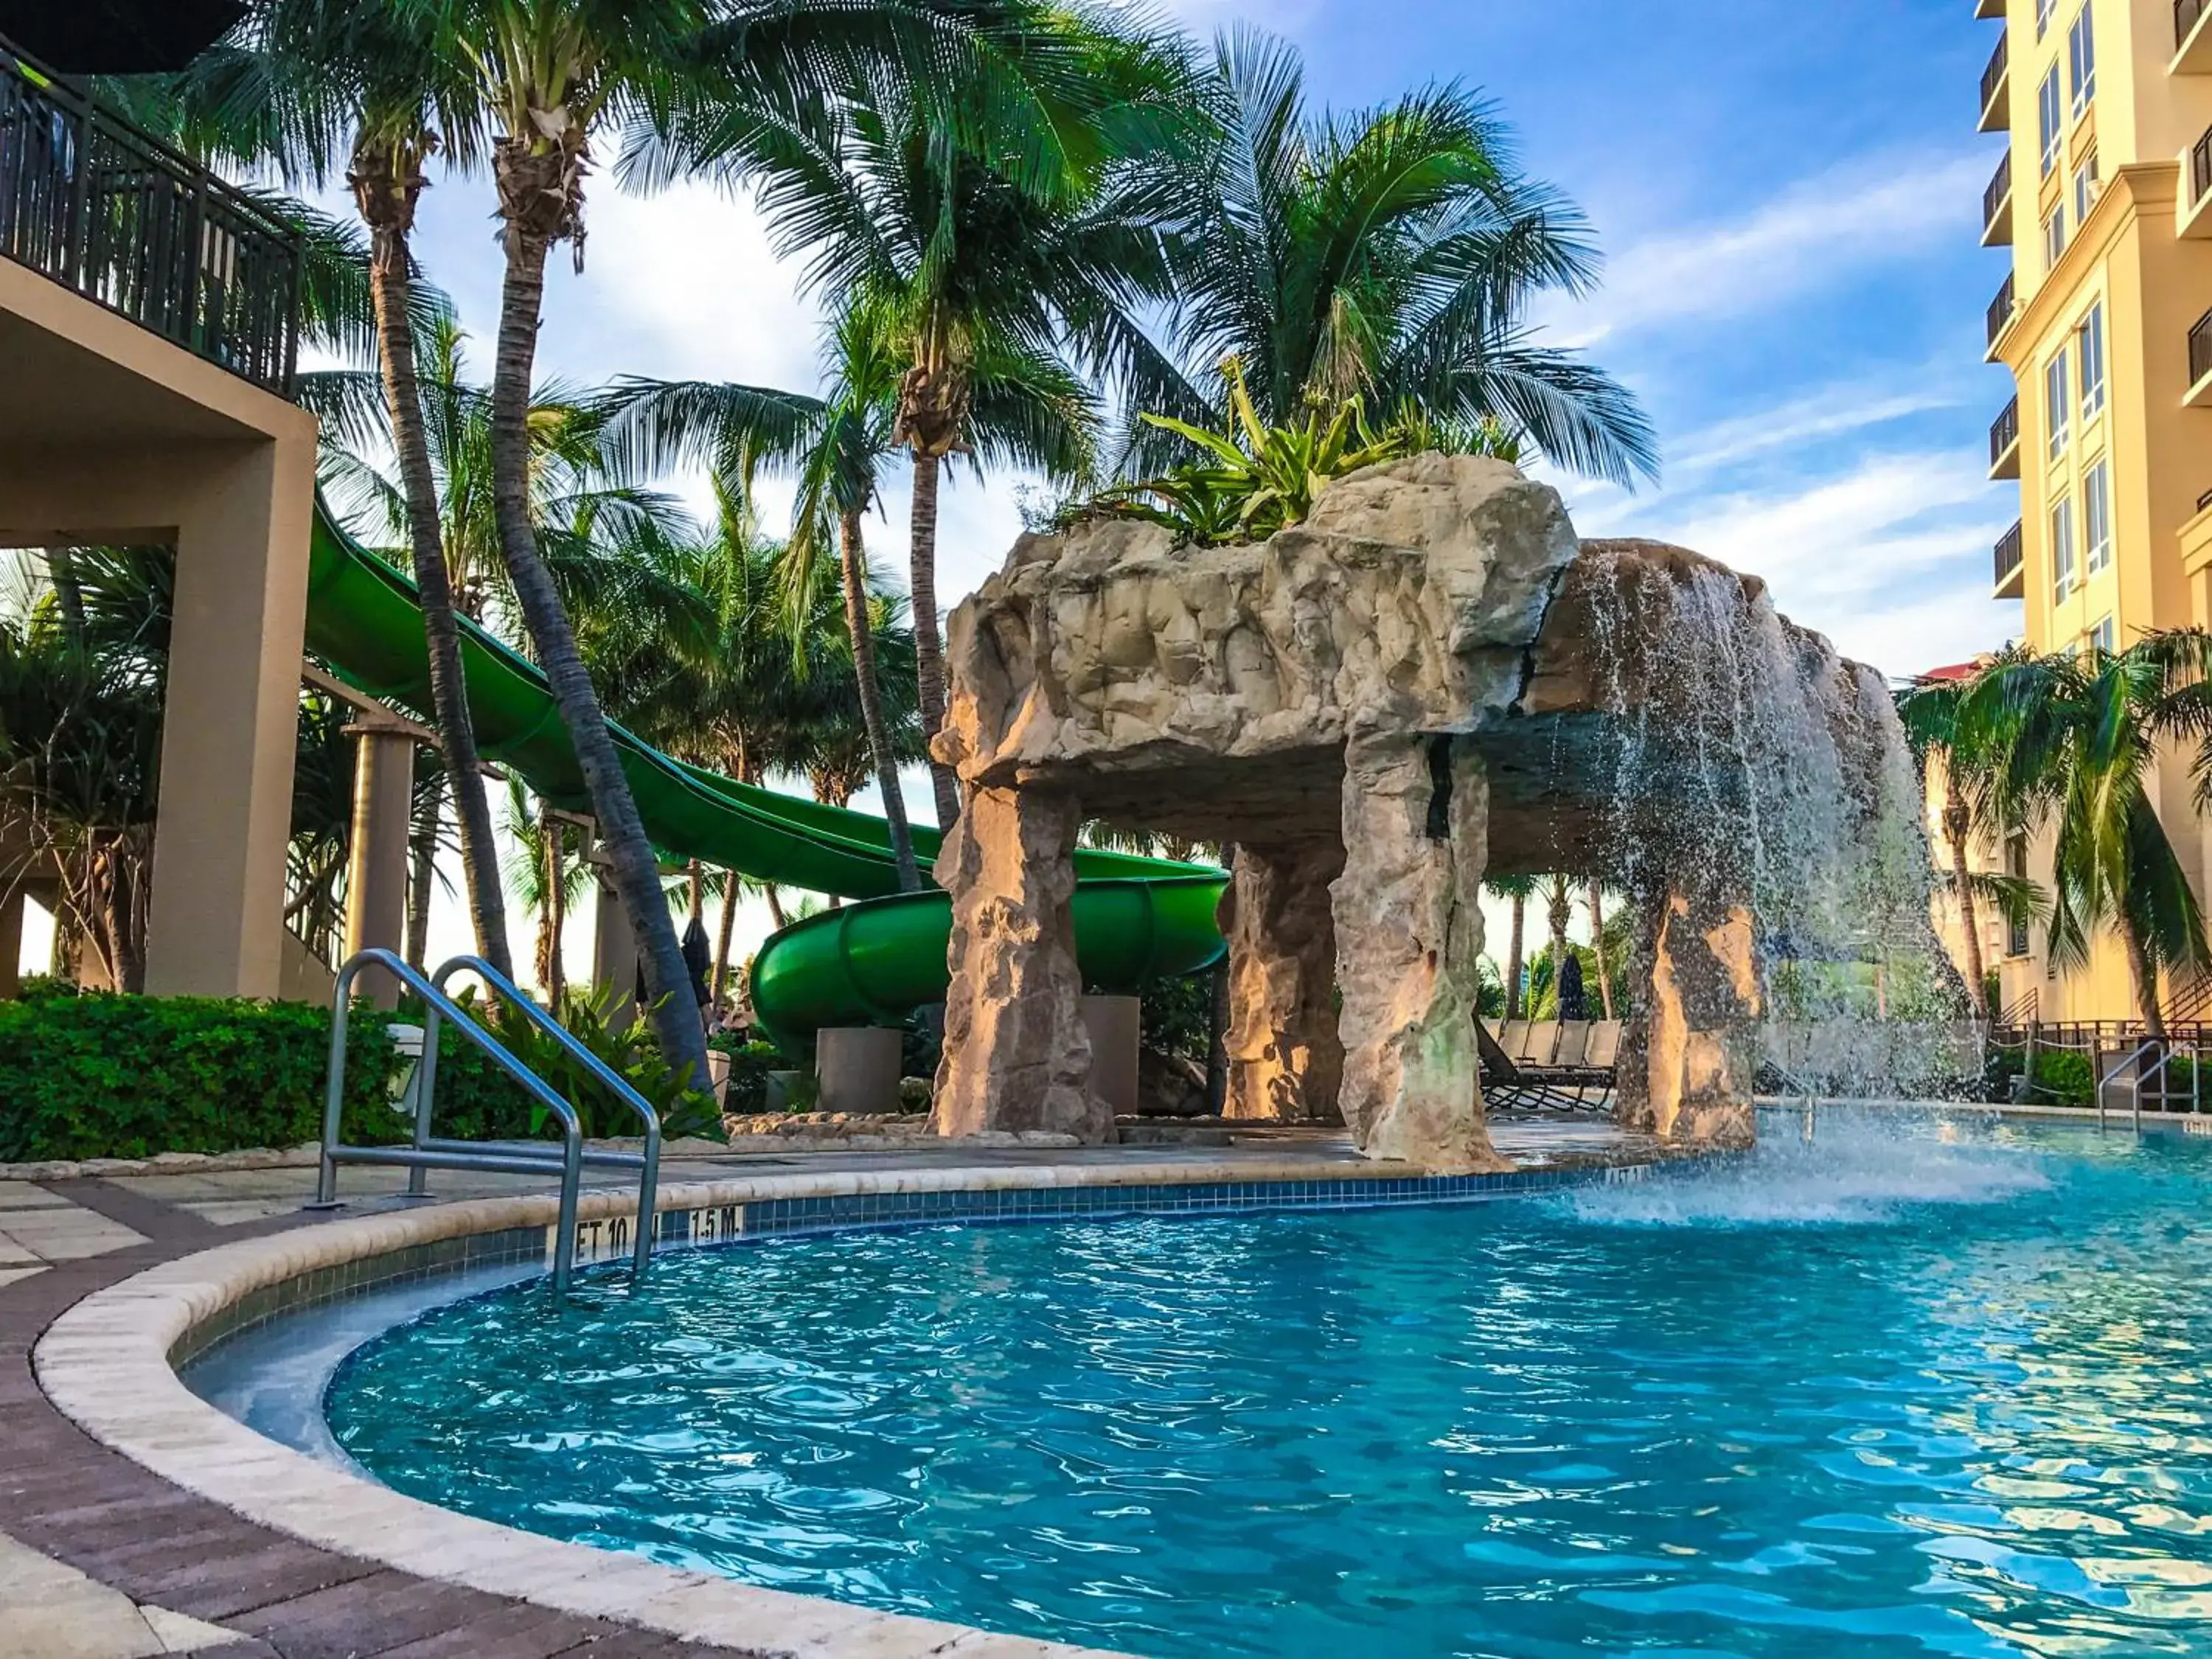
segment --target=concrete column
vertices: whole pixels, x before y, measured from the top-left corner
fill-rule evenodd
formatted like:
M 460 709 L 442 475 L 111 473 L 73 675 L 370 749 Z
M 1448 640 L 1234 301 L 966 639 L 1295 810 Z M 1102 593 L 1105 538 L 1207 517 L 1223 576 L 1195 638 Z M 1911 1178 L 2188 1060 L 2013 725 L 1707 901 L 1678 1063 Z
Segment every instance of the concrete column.
M 816 1034 L 816 1067 L 819 1109 L 826 1113 L 884 1115 L 897 1113 L 902 1068 L 902 1031 L 890 1027 L 825 1028 Z
M 283 897 L 297 720 L 314 462 L 313 443 L 283 440 L 206 456 L 192 499 L 180 520 L 149 923 L 146 986 L 149 994 L 275 996 L 280 988 Z
M 1139 997 L 1121 995 L 1086 995 L 1082 999 L 1081 1016 L 1091 1048 L 1090 1090 L 1116 1117 L 1137 1115 L 1139 1103 L 1141 1040 L 1141 1002 Z
M 611 861 L 604 851 L 594 843 L 589 855 L 595 879 L 596 902 L 594 918 L 592 982 L 596 994 L 611 989 L 614 994 L 609 1017 L 617 1027 L 635 1018 L 637 1010 L 636 992 L 639 965 L 635 936 L 614 880 Z
M 1479 756 L 1449 738 L 1395 737 L 1355 740 L 1347 751 L 1342 817 L 1346 865 L 1333 890 L 1344 1070 L 1339 1099 L 1359 1150 L 1370 1158 L 1403 1159 L 1440 1172 L 1498 1170 L 1510 1167 L 1491 1146 L 1481 1109 L 1475 1022 L 1483 928 L 1478 896 L 1487 860 L 1488 785 Z
M 1091 1091 L 1091 1047 L 1081 1015 L 1082 982 L 1075 956 L 1071 902 L 1075 884 L 1073 856 L 1083 814 L 1074 797 L 1049 791 L 977 787 L 935 862 L 935 878 L 951 895 L 952 915 L 943 1055 L 937 1075 L 932 1127 L 941 1136 L 1025 1130 L 1074 1134 L 1088 1145 L 1113 1139 L 1113 1111 Z
M 1224 1042 L 1229 1068 L 1223 1115 L 1232 1119 L 1291 1122 L 1335 1122 L 1344 1057 L 1334 1004 L 1335 942 L 1330 884 L 1345 868 L 1341 843 L 1297 848 L 1239 845 L 1219 915 L 1228 948 L 1229 1021 Z
M 349 842 L 344 951 L 348 958 L 372 946 L 404 951 L 409 878 L 415 738 L 407 723 L 365 713 L 356 714 L 346 730 L 357 744 Z M 374 1006 L 387 1010 L 398 1006 L 399 982 L 380 968 L 365 972 L 356 982 Z

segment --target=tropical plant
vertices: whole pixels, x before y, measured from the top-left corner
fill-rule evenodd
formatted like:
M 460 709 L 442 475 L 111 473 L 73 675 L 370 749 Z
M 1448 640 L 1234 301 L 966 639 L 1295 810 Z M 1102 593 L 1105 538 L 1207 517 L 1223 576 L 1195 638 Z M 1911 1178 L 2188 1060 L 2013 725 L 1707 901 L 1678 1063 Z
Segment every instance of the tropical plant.
M 2204 671 L 2212 662 L 2212 635 L 2185 630 L 2139 641 L 2118 653 L 2097 648 L 2041 654 L 2017 646 L 1997 654 L 1962 690 L 1951 719 L 1949 751 L 1987 758 L 1985 788 L 1990 821 L 2006 828 L 2052 834 L 2053 884 L 2047 935 L 2048 959 L 2063 969 L 2085 963 L 2093 933 L 2107 927 L 2119 937 L 2146 1030 L 2155 1038 L 2166 1035 L 2159 998 L 2160 973 L 2196 975 L 2212 966 L 2202 910 L 2149 795 L 2149 779 L 2162 742 L 2177 738 L 2203 742 L 2212 727 Z M 2212 773 L 2200 749 L 2199 783 Z
M 592 884 L 580 827 L 533 799 L 518 777 L 507 779 L 507 831 L 521 853 L 507 873 L 512 893 L 518 902 L 538 915 L 532 972 L 549 1004 L 558 1004 L 564 990 L 562 956 L 564 918 L 583 900 Z
M 2003 827 L 1991 823 L 1993 794 L 2002 756 L 1978 742 L 1993 736 L 1989 726 L 1961 726 L 1960 716 L 1970 680 L 1920 680 L 1899 695 L 1899 717 L 1924 783 L 1932 768 L 1941 768 L 1944 792 L 1939 822 L 1948 858 L 1946 878 L 1960 915 L 1962 947 L 1966 957 L 1962 975 L 1975 1016 L 1985 1021 L 1991 1018 L 1987 972 L 1983 954 L 1979 917 L 1981 903 L 1990 902 L 2015 926 L 2041 919 L 2045 910 L 2039 887 L 2025 877 L 1972 870 L 1969 854 L 1974 839 Z
M 1626 483 L 1656 472 L 1655 435 L 1631 393 L 1572 352 L 1534 344 L 1525 317 L 1531 299 L 1547 289 L 1578 295 L 1593 286 L 1598 262 L 1583 220 L 1558 192 L 1517 173 L 1508 136 L 1490 105 L 1458 84 L 1429 87 L 1381 107 L 1346 113 L 1310 111 L 1295 49 L 1242 27 L 1218 36 L 1203 94 L 1214 141 L 1195 153 L 1168 152 L 1160 165 L 1178 212 L 1169 239 L 1177 289 L 1163 347 L 1132 341 L 1121 360 L 1123 407 L 1218 429 L 1231 414 L 1206 381 L 1225 358 L 1240 361 L 1261 422 L 1282 427 L 1358 397 L 1387 424 L 1402 413 L 1462 428 L 1492 420 L 1564 468 Z M 1132 421 L 1126 469 L 1155 471 L 1174 458 L 1167 433 Z

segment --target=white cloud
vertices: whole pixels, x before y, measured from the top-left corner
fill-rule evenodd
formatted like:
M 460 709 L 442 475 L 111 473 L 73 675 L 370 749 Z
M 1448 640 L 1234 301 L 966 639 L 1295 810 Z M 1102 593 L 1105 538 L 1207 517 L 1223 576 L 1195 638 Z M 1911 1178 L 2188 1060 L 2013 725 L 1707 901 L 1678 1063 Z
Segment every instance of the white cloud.
M 1638 241 L 1609 261 L 1604 287 L 1593 301 L 1558 303 L 1549 309 L 1562 344 L 1583 345 L 1626 330 L 1663 323 L 1739 317 L 1778 305 L 1855 271 L 1914 257 L 1932 241 L 1955 239 L 1968 221 L 1986 168 L 1975 156 L 1895 154 L 1859 160 L 1802 181 L 1744 216 Z

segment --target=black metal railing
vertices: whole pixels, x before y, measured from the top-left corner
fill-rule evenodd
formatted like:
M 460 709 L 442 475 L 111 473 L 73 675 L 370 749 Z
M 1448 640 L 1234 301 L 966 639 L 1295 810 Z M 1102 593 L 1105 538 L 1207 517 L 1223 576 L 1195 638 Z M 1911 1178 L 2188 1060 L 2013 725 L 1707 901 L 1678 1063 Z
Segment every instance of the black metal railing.
M 281 393 L 289 390 L 295 368 L 301 252 L 297 233 L 244 194 L 0 41 L 0 256 L 18 262 L 254 383 Z
M 2188 336 L 2189 383 L 2193 387 L 2212 374 L 2212 311 L 2208 311 L 2191 328 Z
M 1995 227 L 2001 210 L 2007 208 L 2011 192 L 2011 156 L 2008 149 L 2001 159 L 1996 172 L 1984 193 L 1983 205 L 1985 234 Z
M 1979 112 L 1988 112 L 2006 75 L 2008 63 L 2007 34 L 2001 32 L 1998 36 L 1996 47 L 1981 76 Z
M 2008 273 L 1987 311 L 1987 337 L 1989 344 L 1993 347 L 2010 320 L 2015 302 L 2015 283 L 2014 276 Z
M 2019 420 L 2019 401 L 2016 395 L 2008 404 L 1990 428 L 1990 462 L 1993 467 L 2000 462 L 2007 452 L 2018 444 L 2020 433 Z
M 2192 147 L 2190 155 L 2190 203 L 2193 205 L 2203 200 L 2208 192 L 2212 192 L 2212 128 L 2208 128 Z
M 1994 567 L 1995 586 L 2002 588 L 2021 568 L 2023 559 L 2023 523 L 2018 520 L 1996 542 L 1994 548 Z
M 2212 0 L 2175 0 L 2174 9 L 2175 28 L 2174 32 L 2175 47 L 2178 52 L 2185 44 Z

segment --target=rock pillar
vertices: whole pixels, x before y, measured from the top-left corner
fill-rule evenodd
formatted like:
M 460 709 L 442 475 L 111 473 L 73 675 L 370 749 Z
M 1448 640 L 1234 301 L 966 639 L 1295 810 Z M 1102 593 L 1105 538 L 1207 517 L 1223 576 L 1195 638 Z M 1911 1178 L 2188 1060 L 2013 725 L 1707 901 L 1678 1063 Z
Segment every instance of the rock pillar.
M 344 951 L 347 958 L 374 946 L 404 952 L 410 852 L 415 738 L 408 722 L 362 713 L 345 728 L 356 744 L 349 854 Z M 374 967 L 363 972 L 356 984 L 375 1006 L 388 1010 L 398 1005 L 399 986 L 392 975 Z
M 636 1016 L 639 965 L 636 939 L 614 878 L 611 860 L 595 842 L 587 854 L 594 874 L 595 902 L 592 978 L 595 995 L 605 996 L 611 991 L 607 1005 L 610 1021 L 618 1030 Z
M 1758 1054 L 1755 1026 L 1763 1006 L 1756 966 L 1751 913 L 1746 905 L 1708 890 L 1674 888 L 1648 896 L 1642 904 L 1632 978 L 1636 1014 L 1623 1032 L 1617 1112 L 1622 1127 L 1676 1142 L 1747 1146 L 1754 1137 L 1753 1094 Z
M 1330 886 L 1346 866 L 1342 846 L 1329 843 L 1301 847 L 1237 846 L 1231 886 L 1221 901 L 1220 925 L 1229 945 L 1226 1051 L 1229 1070 L 1223 1112 L 1231 1119 L 1290 1122 L 1340 1122 L 1336 1103 L 1345 1060 L 1334 1003 L 1336 939 Z
M 1113 1136 L 1112 1110 L 1090 1088 L 1091 1052 L 1082 1011 L 1083 986 L 1076 959 L 1071 905 L 1075 884 L 1073 854 L 1081 819 L 1080 804 L 1071 794 L 1038 788 L 976 787 L 935 863 L 935 878 L 951 895 L 952 915 L 943 1053 L 935 1083 L 932 1128 L 940 1136 L 1029 1131 L 1074 1134 L 1086 1144 L 1103 1144 Z
M 1486 1134 L 1480 1098 L 1475 1024 L 1482 925 L 1478 897 L 1486 860 L 1488 787 L 1480 759 L 1462 744 L 1443 737 L 1357 738 L 1347 749 L 1342 814 L 1345 867 L 1332 888 L 1344 1064 L 1339 1101 L 1359 1149 L 1369 1157 L 1403 1159 L 1440 1172 L 1506 1170 Z

